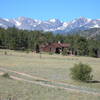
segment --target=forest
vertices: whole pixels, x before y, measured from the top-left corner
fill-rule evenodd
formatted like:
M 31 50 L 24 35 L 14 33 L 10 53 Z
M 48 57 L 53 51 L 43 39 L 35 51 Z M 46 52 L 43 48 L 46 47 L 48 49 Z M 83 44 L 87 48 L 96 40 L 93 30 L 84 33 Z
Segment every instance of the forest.
M 60 34 L 53 34 L 52 32 L 36 31 L 20 30 L 19 29 L 12 27 L 14 28 L 10 28 L 6 29 L 0 28 L 0 48 L 3 49 L 20 50 L 28 50 L 35 51 L 38 44 L 39 46 L 41 45 L 49 43 L 57 43 L 59 41 L 62 43 L 68 43 L 72 46 L 70 46 L 70 50 L 75 51 L 77 51 L 77 56 L 87 56 L 96 57 L 100 57 L 100 41 L 96 39 L 92 38 L 88 38 L 84 36 L 82 36 L 79 34 L 65 34 L 67 35 L 63 34 L 64 35 Z

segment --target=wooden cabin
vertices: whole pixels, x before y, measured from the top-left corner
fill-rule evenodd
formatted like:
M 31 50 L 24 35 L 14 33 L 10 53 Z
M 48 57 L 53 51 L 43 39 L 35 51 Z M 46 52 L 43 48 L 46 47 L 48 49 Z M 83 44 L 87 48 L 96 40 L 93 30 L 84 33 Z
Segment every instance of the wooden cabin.
M 59 54 L 63 52 L 62 51 L 65 49 L 63 48 L 67 48 L 67 50 L 70 46 L 70 44 L 64 43 L 49 43 L 51 44 L 43 45 L 41 47 L 41 51 L 46 52 L 50 52 Z

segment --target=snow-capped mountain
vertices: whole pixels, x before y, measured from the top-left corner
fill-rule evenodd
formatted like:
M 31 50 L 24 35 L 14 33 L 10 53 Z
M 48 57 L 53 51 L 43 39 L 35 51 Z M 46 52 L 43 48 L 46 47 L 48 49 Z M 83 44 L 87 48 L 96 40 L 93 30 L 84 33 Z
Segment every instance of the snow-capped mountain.
M 19 29 L 28 30 L 37 30 L 50 31 L 58 33 L 66 33 L 71 31 L 82 30 L 93 28 L 100 28 L 100 19 L 90 19 L 82 17 L 75 19 L 69 22 L 63 22 L 57 19 L 52 19 L 44 21 L 40 20 L 33 19 L 24 17 L 17 17 L 19 18 L 10 19 L 0 18 L 0 27 L 6 28 L 11 27 L 15 27 Z
M 0 27 L 6 28 L 10 27 L 14 27 L 14 24 L 9 21 L 9 19 L 6 19 L 0 18 Z

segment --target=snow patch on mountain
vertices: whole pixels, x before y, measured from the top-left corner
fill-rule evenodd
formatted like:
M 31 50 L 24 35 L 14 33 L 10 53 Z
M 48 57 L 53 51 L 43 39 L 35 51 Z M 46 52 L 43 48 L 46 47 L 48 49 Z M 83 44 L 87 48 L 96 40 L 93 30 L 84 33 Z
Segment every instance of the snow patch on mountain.
M 21 22 L 20 22 L 16 20 L 15 19 L 16 25 L 16 26 L 20 26 L 21 24 Z
M 57 22 L 56 21 L 56 19 L 50 19 L 49 21 L 53 23 Z
M 0 23 L 0 27 L 1 26 L 4 24 Z
M 97 24 L 91 27 L 92 28 L 100 28 L 100 26 Z
M 9 22 L 9 19 L 5 18 L 3 18 L 4 20 Z
M 65 21 L 63 24 L 63 27 L 67 27 L 68 25 L 67 21 L 66 23 Z

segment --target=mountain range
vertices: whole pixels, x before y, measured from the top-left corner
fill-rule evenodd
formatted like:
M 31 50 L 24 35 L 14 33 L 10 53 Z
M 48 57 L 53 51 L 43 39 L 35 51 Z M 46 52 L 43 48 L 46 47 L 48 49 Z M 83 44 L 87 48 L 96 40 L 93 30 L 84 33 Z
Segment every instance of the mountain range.
M 63 22 L 58 19 L 53 19 L 42 21 L 43 20 L 38 20 L 30 18 L 24 17 L 20 17 L 16 18 L 8 19 L 4 18 L 0 18 L 0 27 L 4 28 L 15 27 L 19 29 L 26 30 L 37 30 L 50 31 L 56 33 L 65 33 L 72 32 L 80 30 L 85 30 L 93 28 L 100 28 L 100 19 L 91 19 L 83 17 L 77 18 L 71 21 L 67 22 Z

